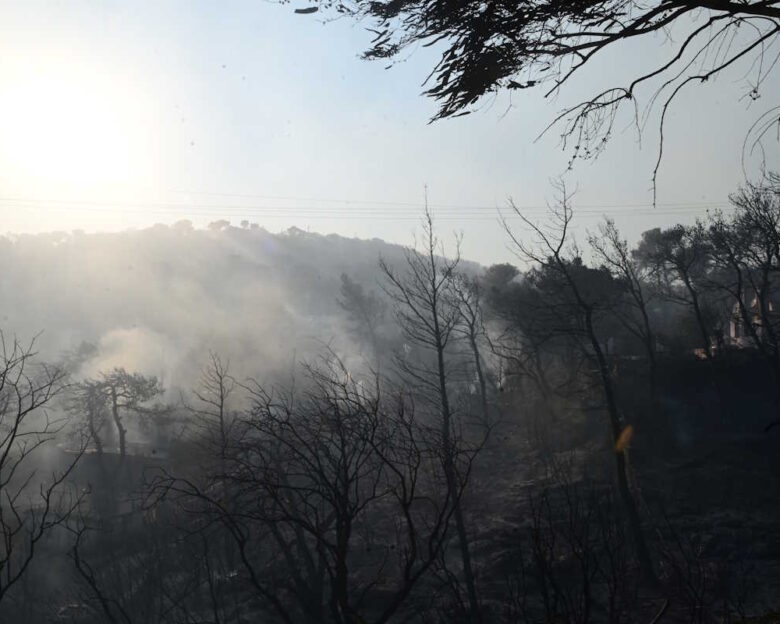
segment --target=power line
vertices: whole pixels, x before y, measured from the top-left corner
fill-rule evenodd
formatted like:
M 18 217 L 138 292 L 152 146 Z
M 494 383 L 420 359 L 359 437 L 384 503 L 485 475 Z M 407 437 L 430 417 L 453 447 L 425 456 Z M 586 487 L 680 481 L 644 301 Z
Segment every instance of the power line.
M 127 214 L 172 216 L 181 218 L 200 217 L 223 219 L 227 217 L 269 219 L 353 220 L 396 220 L 417 221 L 421 218 L 419 213 L 357 213 L 329 212 L 300 209 L 296 210 L 286 209 L 274 211 L 265 210 L 260 212 L 254 211 L 221 212 L 196 210 L 124 209 L 116 212 Z M 498 221 L 499 214 L 449 213 L 451 214 L 438 214 L 434 217 L 440 221 Z M 684 215 L 678 210 L 659 210 L 641 211 L 619 213 L 621 218 L 631 218 L 653 216 L 678 217 Z M 605 216 L 617 216 L 614 212 L 610 214 L 600 211 L 580 211 L 574 210 L 574 218 L 601 218 Z M 50 206 L 6 205 L 7 208 L 22 209 L 37 209 L 47 211 L 55 210 L 60 212 L 63 210 Z M 98 208 L 66 208 L 67 211 L 81 212 L 83 211 L 105 213 L 107 212 Z M 507 220 L 519 219 L 518 215 L 513 213 L 504 215 Z M 545 213 L 525 213 L 525 216 L 545 217 Z
M 278 206 L 274 205 L 234 204 L 171 203 L 142 201 L 127 202 L 88 200 L 64 200 L 45 198 L 0 197 L 0 207 L 10 208 L 73 211 L 85 211 L 102 212 L 110 208 L 125 213 L 159 214 L 181 216 L 199 216 L 219 218 L 241 216 L 254 216 L 268 218 L 353 219 L 419 219 L 421 204 L 382 202 L 381 207 L 376 205 L 362 206 L 356 201 L 350 203 L 353 207 Z M 731 206 L 726 202 L 668 202 L 655 205 L 649 204 L 583 204 L 575 207 L 575 216 L 618 216 L 622 217 L 690 215 L 709 209 L 727 209 Z M 501 214 L 510 219 L 515 217 L 510 209 L 484 205 L 479 206 L 453 205 L 441 204 L 436 212 L 439 219 L 494 220 Z M 542 205 L 516 206 L 522 212 L 530 216 L 546 214 L 549 207 Z
M 333 203 L 356 205 L 374 205 L 422 207 L 422 202 L 397 202 L 382 200 L 362 200 L 348 199 L 288 196 L 276 196 L 253 194 L 246 194 L 200 191 L 173 190 L 168 192 L 179 194 L 252 199 Z M 724 205 L 728 202 L 690 201 L 651 204 L 650 202 L 640 203 L 592 204 L 581 204 L 582 208 L 630 208 L 664 206 L 679 206 L 702 207 L 708 206 L 715 203 Z M 433 208 L 461 208 L 496 209 L 496 205 L 441 204 L 429 203 L 428 205 Z M 531 206 L 523 206 L 519 208 L 548 208 L 545 204 Z

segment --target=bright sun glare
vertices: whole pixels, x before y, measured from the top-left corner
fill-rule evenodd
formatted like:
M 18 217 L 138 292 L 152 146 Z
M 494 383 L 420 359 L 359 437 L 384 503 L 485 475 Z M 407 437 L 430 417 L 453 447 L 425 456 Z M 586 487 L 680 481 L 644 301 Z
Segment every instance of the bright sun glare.
M 33 185 L 38 194 L 66 189 L 90 195 L 112 185 L 143 184 L 149 173 L 147 138 L 149 127 L 142 95 L 134 89 L 132 83 L 91 68 L 77 68 L 57 62 L 42 66 L 18 68 L 0 74 L 0 163 L 23 187 Z

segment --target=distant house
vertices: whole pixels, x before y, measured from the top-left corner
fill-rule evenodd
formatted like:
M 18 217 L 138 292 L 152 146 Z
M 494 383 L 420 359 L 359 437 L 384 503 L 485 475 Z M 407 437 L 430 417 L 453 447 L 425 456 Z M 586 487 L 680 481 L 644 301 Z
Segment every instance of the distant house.
M 762 314 L 761 305 L 758 293 L 753 289 L 745 291 L 742 298 L 747 314 L 746 316 L 741 309 L 739 300 L 734 302 L 729 322 L 729 329 L 728 344 L 733 347 L 740 348 L 756 347 L 755 339 L 762 340 L 766 332 L 765 321 L 770 323 L 772 327 L 779 327 L 780 319 L 780 291 L 775 290 L 767 296 L 766 307 L 766 315 Z

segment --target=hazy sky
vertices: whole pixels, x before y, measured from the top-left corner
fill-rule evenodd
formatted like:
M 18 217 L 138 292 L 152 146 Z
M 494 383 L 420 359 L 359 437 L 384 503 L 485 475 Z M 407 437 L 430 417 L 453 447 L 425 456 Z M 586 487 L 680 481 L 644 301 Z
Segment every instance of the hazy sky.
M 549 180 L 565 170 L 568 155 L 560 150 L 555 129 L 536 143 L 534 139 L 562 106 L 630 73 L 637 63 L 645 67 L 669 54 L 661 36 L 604 57 L 552 102 L 536 91 L 514 97 L 507 115 L 508 95 L 498 96 L 473 115 L 428 125 L 436 105 L 418 94 L 435 52 L 419 49 L 392 69 L 357 58 L 371 38 L 360 26 L 346 21 L 323 24 L 317 16 L 294 15 L 295 2 L 284 6 L 261 0 L 241 2 L 25 2 L 0 2 L 0 213 L 5 231 L 110 230 L 189 218 L 200 225 L 219 218 L 256 221 L 273 232 L 293 225 L 317 231 L 409 243 L 421 209 L 424 185 L 443 229 L 464 231 L 464 255 L 486 263 L 510 259 L 495 214 L 510 196 L 536 217 L 551 194 Z M 612 214 L 630 240 L 647 228 L 693 218 L 708 206 L 720 207 L 743 178 L 741 155 L 746 130 L 780 95 L 777 78 L 767 85 L 759 101 L 746 99 L 745 65 L 706 87 L 685 92 L 670 116 L 656 208 L 651 207 L 650 177 L 657 147 L 656 126 L 649 122 L 641 150 L 626 117 L 606 153 L 594 163 L 579 163 L 566 180 L 578 188 L 579 228 L 595 227 L 602 213 Z

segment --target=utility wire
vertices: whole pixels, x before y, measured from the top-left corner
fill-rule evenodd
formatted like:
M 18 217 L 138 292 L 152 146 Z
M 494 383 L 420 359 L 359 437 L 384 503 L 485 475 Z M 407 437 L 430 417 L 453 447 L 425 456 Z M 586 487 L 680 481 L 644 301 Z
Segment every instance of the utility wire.
M 151 214 L 212 217 L 216 218 L 248 216 L 271 218 L 350 219 L 418 219 L 422 208 L 420 204 L 385 202 L 367 202 L 348 200 L 350 207 L 319 207 L 308 205 L 280 206 L 276 205 L 238 204 L 171 203 L 143 201 L 127 202 L 87 200 L 63 200 L 44 198 L 0 197 L 0 208 L 15 209 L 35 209 L 44 210 L 105 212 L 107 208 L 122 213 Z M 671 202 L 656 204 L 655 208 L 650 204 L 583 204 L 575 207 L 575 216 L 593 217 L 610 216 L 628 217 L 693 215 L 708 210 L 725 210 L 732 206 L 726 202 Z M 435 211 L 438 219 L 495 220 L 499 214 L 511 219 L 515 216 L 511 209 L 485 205 L 462 205 L 440 204 Z M 524 214 L 530 216 L 547 214 L 549 208 L 545 205 L 516 206 Z M 314 200 L 335 202 L 341 200 Z

